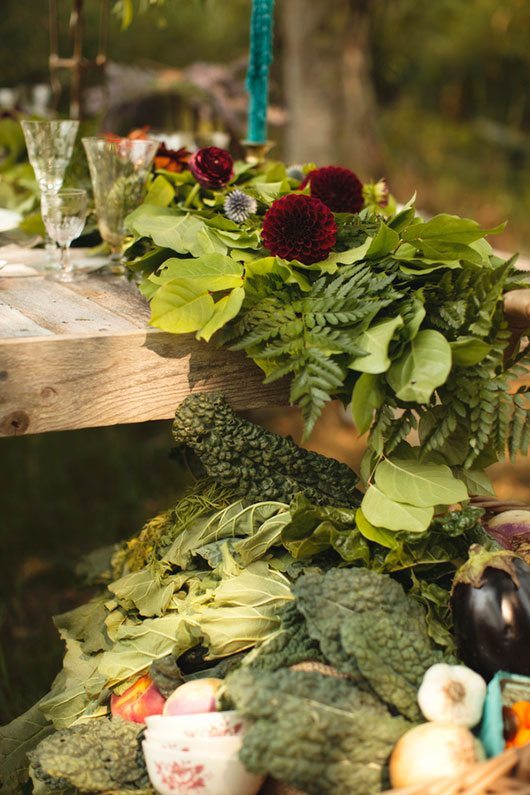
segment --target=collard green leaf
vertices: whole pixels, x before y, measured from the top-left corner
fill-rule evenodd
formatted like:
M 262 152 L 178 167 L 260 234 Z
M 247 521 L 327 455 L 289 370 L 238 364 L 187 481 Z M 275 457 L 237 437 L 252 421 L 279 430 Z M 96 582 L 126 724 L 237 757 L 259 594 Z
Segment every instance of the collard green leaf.
M 160 618 L 148 619 L 138 623 L 124 622 L 117 631 L 117 640 L 112 650 L 103 653 L 100 658 L 97 670 L 104 683 L 111 687 L 146 672 L 153 661 L 172 653 L 178 656 L 194 646 L 198 638 L 189 624 L 187 617 L 177 612 L 172 612 Z
M 454 477 L 449 467 L 442 464 L 425 463 L 390 457 L 380 462 L 375 471 L 375 482 L 379 489 L 392 499 L 398 501 L 425 508 L 438 505 L 448 505 L 469 499 L 469 495 L 463 482 Z
M 364 515 L 374 526 L 396 531 L 406 531 L 418 533 L 424 532 L 428 528 L 434 513 L 433 507 L 420 507 L 405 503 L 398 502 L 392 499 L 374 485 L 370 485 L 362 501 L 361 506 Z
M 108 590 L 104 592 L 87 603 L 71 611 L 54 617 L 54 623 L 63 638 L 69 638 L 80 641 L 83 653 L 92 653 L 105 650 L 110 646 L 109 638 L 105 630 L 105 620 L 109 612 L 105 605 L 109 598 Z
M 382 406 L 385 396 L 385 389 L 381 378 L 377 375 L 363 372 L 357 380 L 353 389 L 351 407 L 352 417 L 358 433 L 362 435 L 369 429 L 372 421 L 374 411 Z
M 399 315 L 393 318 L 375 324 L 362 333 L 358 341 L 359 347 L 366 351 L 367 355 L 354 358 L 347 367 L 365 373 L 378 374 L 386 372 L 390 366 L 391 361 L 388 355 L 388 348 L 396 330 L 403 325 L 403 318 Z
M 40 709 L 38 703 L 9 723 L 0 728 L 0 794 L 5 795 L 18 795 L 22 790 L 22 785 L 29 779 L 27 753 L 32 750 L 47 736 L 54 731 L 53 727 L 46 719 Z
M 451 347 L 443 335 L 435 330 L 427 329 L 419 332 L 402 356 L 393 363 L 387 373 L 387 380 L 399 399 L 407 402 L 428 403 L 435 389 L 445 383 L 451 369 Z
M 166 611 L 173 595 L 175 583 L 172 577 L 163 578 L 160 573 L 152 567 L 147 567 L 139 571 L 130 573 L 115 581 L 109 586 L 109 590 L 116 595 L 123 607 L 133 607 L 137 609 L 140 615 L 147 617 L 163 615 Z

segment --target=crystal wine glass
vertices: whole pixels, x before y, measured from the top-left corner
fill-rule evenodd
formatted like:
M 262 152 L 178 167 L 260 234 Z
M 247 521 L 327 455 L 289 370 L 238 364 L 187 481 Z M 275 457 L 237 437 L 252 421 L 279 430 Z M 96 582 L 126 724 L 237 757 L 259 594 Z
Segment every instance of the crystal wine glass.
M 26 120 L 21 123 L 28 151 L 29 160 L 34 170 L 41 194 L 58 192 L 62 186 L 66 169 L 71 158 L 79 125 L 79 121 L 69 120 L 58 120 L 40 121 Z M 44 247 L 48 250 L 47 242 Z
M 74 282 L 84 277 L 77 275 L 69 254 L 69 248 L 72 241 L 81 235 L 85 222 L 88 204 L 86 191 L 82 189 L 64 189 L 55 193 L 49 192 L 42 194 L 42 209 L 43 219 L 49 236 L 59 245 L 61 253 L 60 258 L 60 270 L 52 275 L 53 278 L 63 282 Z
M 120 264 L 123 243 L 127 234 L 125 223 L 126 216 L 143 201 L 148 176 L 159 144 L 154 140 L 131 139 L 106 136 L 82 138 L 89 165 L 100 234 L 111 250 L 111 259 L 114 263 L 113 273 L 124 273 L 124 267 Z

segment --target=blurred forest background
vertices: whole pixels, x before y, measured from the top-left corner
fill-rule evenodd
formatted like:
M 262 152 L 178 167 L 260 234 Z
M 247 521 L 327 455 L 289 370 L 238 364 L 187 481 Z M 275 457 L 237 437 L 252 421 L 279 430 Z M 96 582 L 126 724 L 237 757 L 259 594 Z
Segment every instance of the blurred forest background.
M 278 0 L 271 96 L 271 137 L 278 142 L 273 154 L 293 162 L 308 161 L 349 165 L 364 179 L 386 176 L 397 199 L 406 200 L 417 190 L 419 207 L 428 213 L 447 211 L 477 219 L 489 227 L 509 218 L 509 225 L 499 244 L 503 250 L 530 253 L 530 8 L 529 0 Z M 187 476 L 168 455 L 171 445 L 170 422 L 0 440 L 0 723 L 12 719 L 47 690 L 63 654 L 50 617 L 86 599 L 74 566 L 81 555 L 135 533 L 146 519 L 173 502 Z M 102 90 L 97 73 L 89 77 L 88 106 L 101 113 L 94 123 L 120 133 L 146 123 L 169 132 L 197 123 L 205 133 L 226 126 L 232 134 L 244 131 L 245 99 L 242 86 L 248 42 L 250 0 L 169 0 L 145 13 L 136 15 L 125 31 L 116 15 L 110 22 L 108 83 Z M 47 4 L 41 0 L 2 0 L 0 23 L 0 107 L 27 102 L 34 85 L 47 83 L 49 50 Z M 335 411 L 326 413 L 310 445 L 356 465 L 358 454 L 353 430 L 340 422 Z M 515 474 L 506 464 L 496 468 L 497 491 L 503 496 L 530 500 L 530 468 L 522 461 Z M 97 50 L 99 2 L 91 0 L 85 3 L 84 51 L 93 58 Z M 262 415 L 257 419 L 284 432 L 300 432 L 292 411 Z M 215 111 L 189 117 L 182 111 L 211 103 Z M 73 0 L 56 0 L 60 16 L 66 20 Z M 65 24 L 59 41 L 64 52 L 70 48 Z M 61 109 L 67 113 L 67 91 L 61 97 Z

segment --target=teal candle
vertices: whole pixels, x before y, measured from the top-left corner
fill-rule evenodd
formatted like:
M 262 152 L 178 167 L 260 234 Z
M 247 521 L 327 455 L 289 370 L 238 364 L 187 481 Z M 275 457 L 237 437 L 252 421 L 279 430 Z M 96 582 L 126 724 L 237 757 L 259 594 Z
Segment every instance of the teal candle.
M 249 64 L 246 83 L 249 94 L 248 124 L 247 141 L 251 143 L 265 143 L 267 139 L 267 114 L 269 83 L 269 71 L 273 55 L 272 50 L 273 28 L 274 0 L 253 0 L 251 22 Z

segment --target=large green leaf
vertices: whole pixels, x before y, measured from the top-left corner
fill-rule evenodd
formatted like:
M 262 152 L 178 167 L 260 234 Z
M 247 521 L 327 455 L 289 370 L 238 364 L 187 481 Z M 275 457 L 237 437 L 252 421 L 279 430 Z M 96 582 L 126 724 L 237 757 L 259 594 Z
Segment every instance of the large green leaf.
M 203 219 L 191 214 L 183 214 L 180 210 L 148 204 L 143 204 L 135 210 L 127 217 L 126 222 L 129 229 L 140 237 L 150 237 L 157 246 L 166 247 L 183 254 L 190 254 L 197 257 L 205 253 L 217 252 L 223 254 L 227 253 L 227 247 L 217 236 L 215 230 L 209 228 Z
M 168 207 L 175 197 L 175 190 L 169 181 L 163 175 L 157 175 L 151 184 L 145 198 L 145 202 L 160 207 Z
M 386 256 L 394 251 L 400 243 L 400 237 L 398 233 L 383 222 L 381 222 L 378 232 L 370 243 L 369 247 L 366 254 L 366 258 L 380 258 Z
M 237 287 L 214 304 L 214 313 L 202 328 L 197 332 L 197 337 L 206 341 L 210 340 L 214 333 L 226 325 L 231 320 L 237 316 L 242 306 L 245 295 L 245 291 L 243 287 Z
M 417 223 L 402 230 L 401 234 L 403 241 L 426 242 L 431 245 L 435 241 L 468 244 L 478 240 L 489 234 L 498 234 L 504 229 L 504 224 L 491 229 L 484 229 L 475 221 L 444 213 L 435 216 L 427 222 Z
M 435 330 L 427 329 L 419 332 L 399 359 L 393 363 L 387 373 L 387 380 L 399 399 L 407 402 L 428 403 L 435 389 L 445 383 L 451 368 L 451 347 L 443 335 Z
M 462 481 L 455 478 L 448 466 L 442 464 L 422 463 L 410 459 L 388 458 L 380 462 L 375 471 L 375 482 L 379 489 L 392 499 L 401 502 L 424 508 L 437 505 L 448 505 L 469 499 L 466 487 Z
M 200 330 L 214 314 L 214 301 L 211 294 L 193 280 L 186 279 L 175 279 L 160 286 L 151 301 L 151 324 L 165 331 L 173 333 L 186 333 Z
M 373 526 L 395 531 L 406 531 L 419 533 L 423 532 L 428 528 L 434 513 L 433 507 L 425 508 L 398 502 L 390 498 L 375 486 L 370 485 L 361 503 L 361 508 L 364 515 Z
M 212 292 L 230 289 L 242 286 L 243 280 L 243 266 L 230 257 L 216 253 L 211 253 L 192 259 L 171 258 L 166 260 L 159 276 L 153 277 L 161 284 L 170 281 L 183 279 L 192 282 L 198 288 Z
M 139 571 L 130 573 L 115 581 L 109 586 L 109 590 L 116 595 L 124 608 L 135 607 L 142 616 L 150 617 L 163 615 L 167 609 L 174 592 L 174 582 L 172 578 L 162 578 L 159 573 L 149 566 Z
M 450 343 L 452 354 L 452 359 L 455 364 L 466 367 L 473 366 L 483 360 L 491 352 L 492 345 L 478 338 L 470 336 L 462 337 L 455 341 Z
M 366 517 L 360 507 L 356 512 L 356 523 L 359 530 L 365 538 L 386 548 L 393 549 L 399 548 L 401 545 L 397 539 L 395 533 L 381 527 L 375 527 Z
M 68 637 L 75 640 L 80 641 L 83 653 L 93 653 L 109 648 L 110 642 L 105 630 L 105 621 L 108 611 L 105 605 L 109 598 L 109 592 L 105 591 L 85 604 L 66 613 L 54 617 L 54 623 L 63 638 Z
M 358 346 L 367 352 L 366 356 L 355 357 L 349 364 L 349 368 L 365 373 L 377 374 L 384 373 L 390 367 L 391 361 L 388 355 L 389 346 L 396 330 L 403 325 L 403 318 L 399 315 L 394 318 L 383 321 L 372 326 L 362 333 L 358 340 Z
M 38 703 L 8 724 L 0 728 L 0 792 L 4 795 L 19 795 L 22 791 L 22 785 L 28 780 L 28 766 L 27 753 L 35 748 L 46 736 L 54 731 L 53 727 L 46 719 L 40 709 Z
M 352 416 L 358 433 L 363 434 L 368 430 L 371 424 L 374 410 L 380 408 L 384 401 L 385 395 L 385 389 L 380 376 L 369 373 L 362 373 L 356 382 L 353 390 L 351 406 Z

